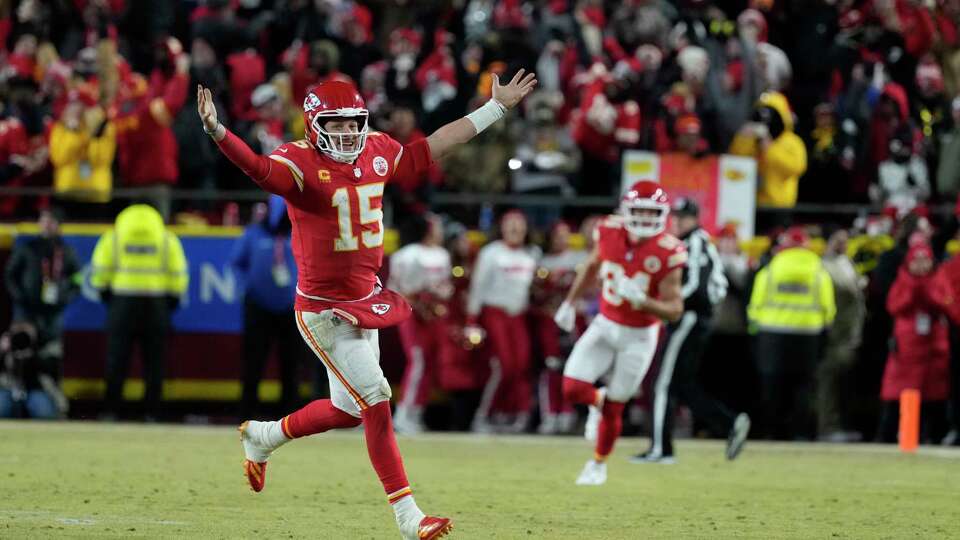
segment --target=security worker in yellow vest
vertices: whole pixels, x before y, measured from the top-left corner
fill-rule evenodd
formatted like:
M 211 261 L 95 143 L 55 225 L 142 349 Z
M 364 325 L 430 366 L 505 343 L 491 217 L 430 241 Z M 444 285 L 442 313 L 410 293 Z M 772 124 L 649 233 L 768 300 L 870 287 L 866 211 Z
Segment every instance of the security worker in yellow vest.
M 760 434 L 770 438 L 784 439 L 811 438 L 815 436 L 813 390 L 814 376 L 826 331 L 833 321 L 836 313 L 833 284 L 818 255 L 807 248 L 808 238 L 800 227 L 792 227 L 781 238 L 781 249 L 756 276 L 748 309 L 751 329 L 756 332 L 754 350 L 761 388 Z
M 188 268 L 180 240 L 164 226 L 163 218 L 156 209 L 146 204 L 134 204 L 123 210 L 117 217 L 114 228 L 102 235 L 93 252 L 91 282 L 100 292 L 101 298 L 107 305 L 108 354 L 106 372 L 106 409 L 108 417 L 115 417 L 121 404 L 123 384 L 127 376 L 134 344 L 139 343 L 144 372 L 146 414 L 149 419 L 157 416 L 162 395 L 163 369 L 171 312 L 176 309 L 188 285 Z

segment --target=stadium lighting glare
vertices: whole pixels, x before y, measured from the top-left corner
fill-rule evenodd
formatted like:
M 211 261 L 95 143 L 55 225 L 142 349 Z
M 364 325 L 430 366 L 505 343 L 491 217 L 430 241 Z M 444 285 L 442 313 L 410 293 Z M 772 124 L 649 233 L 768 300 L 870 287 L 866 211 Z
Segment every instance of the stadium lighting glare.
M 517 170 L 521 168 L 522 164 L 520 160 L 515 158 L 511 158 L 508 162 L 508 167 L 512 170 Z

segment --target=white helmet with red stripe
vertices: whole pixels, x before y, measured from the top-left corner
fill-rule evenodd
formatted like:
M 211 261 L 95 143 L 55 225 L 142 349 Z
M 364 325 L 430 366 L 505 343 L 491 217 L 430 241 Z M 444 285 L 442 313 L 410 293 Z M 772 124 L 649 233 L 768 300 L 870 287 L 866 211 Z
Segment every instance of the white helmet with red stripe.
M 341 162 L 352 163 L 361 153 L 364 147 L 369 127 L 368 122 L 369 114 L 362 97 L 352 83 L 341 81 L 327 81 L 309 89 L 303 104 L 306 139 L 320 151 Z M 355 120 L 357 124 L 357 130 L 344 130 L 328 131 L 325 126 L 329 121 Z
M 669 197 L 663 187 L 658 183 L 651 180 L 641 180 L 632 185 L 622 196 L 619 208 L 619 212 L 623 217 L 625 229 L 633 235 L 643 238 L 655 236 L 665 230 L 670 209 Z

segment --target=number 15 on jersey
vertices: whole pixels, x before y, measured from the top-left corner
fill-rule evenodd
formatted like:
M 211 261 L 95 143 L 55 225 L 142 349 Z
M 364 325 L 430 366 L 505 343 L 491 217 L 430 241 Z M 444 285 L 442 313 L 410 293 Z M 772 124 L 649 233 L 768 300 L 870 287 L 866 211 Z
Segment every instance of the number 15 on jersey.
M 376 248 L 382 246 L 384 236 L 382 202 L 377 207 L 373 206 L 373 199 L 382 199 L 384 188 L 384 182 L 356 186 L 342 187 L 333 192 L 332 205 L 337 211 L 337 217 L 340 234 L 334 241 L 334 250 L 339 252 L 358 250 L 361 240 L 365 248 Z M 376 224 L 376 230 L 363 230 L 359 237 L 355 234 L 351 199 L 356 200 L 359 211 L 359 223 L 361 227 L 365 225 Z

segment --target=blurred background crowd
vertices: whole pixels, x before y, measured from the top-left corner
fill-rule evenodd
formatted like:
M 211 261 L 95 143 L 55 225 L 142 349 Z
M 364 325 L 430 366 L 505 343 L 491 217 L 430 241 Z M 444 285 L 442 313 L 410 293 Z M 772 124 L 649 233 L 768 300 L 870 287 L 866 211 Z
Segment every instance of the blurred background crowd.
M 718 314 L 701 376 L 715 394 L 744 410 L 753 410 L 758 392 L 747 314 L 754 274 L 783 246 L 815 250 L 835 284 L 837 317 L 822 349 L 809 406 L 818 408 L 819 436 L 837 439 L 884 437 L 881 401 L 896 401 L 880 388 L 888 355 L 909 351 L 932 381 L 957 377 L 956 327 L 947 307 L 919 300 L 921 320 L 887 301 L 901 276 L 919 290 L 960 280 L 949 258 L 958 224 L 953 203 L 960 192 L 960 0 L 447 0 L 358 2 L 349 0 L 0 0 L 0 221 L 42 218 L 39 239 L 11 255 L 6 278 L 12 305 L 19 306 L 62 278 L 57 295 L 38 300 L 44 309 L 15 309 L 15 320 L 35 318 L 29 341 L 58 359 L 55 314 L 49 336 L 37 312 L 59 313 L 76 291 L 70 280 L 81 265 L 57 239 L 56 221 L 111 222 L 132 200 L 149 201 L 168 223 L 250 224 L 268 236 L 287 234 L 240 171 L 226 161 L 198 125 L 193 89 L 199 83 L 212 89 L 222 121 L 262 154 L 302 134 L 301 105 L 307 86 L 328 80 L 350 80 L 362 91 L 374 127 L 407 144 L 488 100 L 491 76 L 532 68 L 541 84 L 519 109 L 441 162 L 416 186 L 390 187 L 385 198 L 386 222 L 400 231 L 401 243 L 428 241 L 449 251 L 453 291 L 439 303 L 429 295 L 417 309 L 422 320 L 440 316 L 465 326 L 472 268 L 482 243 L 497 237 L 505 207 L 520 207 L 523 231 L 511 230 L 536 264 L 522 308 L 533 353 L 516 380 L 509 417 L 490 421 L 504 429 L 572 430 L 570 408 L 557 402 L 556 375 L 571 338 L 557 335 L 549 316 L 587 246 L 596 215 L 612 209 L 620 186 L 622 150 L 635 149 L 703 155 L 728 153 L 757 159 L 758 240 L 745 242 L 726 230 L 715 238 L 731 288 Z M 408 428 L 469 426 L 473 409 L 484 407 L 485 362 L 462 360 L 483 353 L 488 344 L 457 341 L 457 359 L 437 389 L 466 392 L 440 423 L 416 408 L 436 401 L 436 391 L 408 403 Z M 936 424 L 926 432 L 930 440 L 942 440 L 960 411 L 948 412 L 949 387 L 933 391 Z M 245 313 L 248 323 L 290 308 L 260 305 L 248 290 Z M 2 343 L 8 356 L 25 337 L 15 331 Z M 248 381 L 256 378 L 260 360 L 247 358 Z M 17 283 L 26 268 L 38 274 L 30 282 Z M 62 394 L 46 410 L 64 409 Z M 245 273 L 257 265 L 237 263 Z

